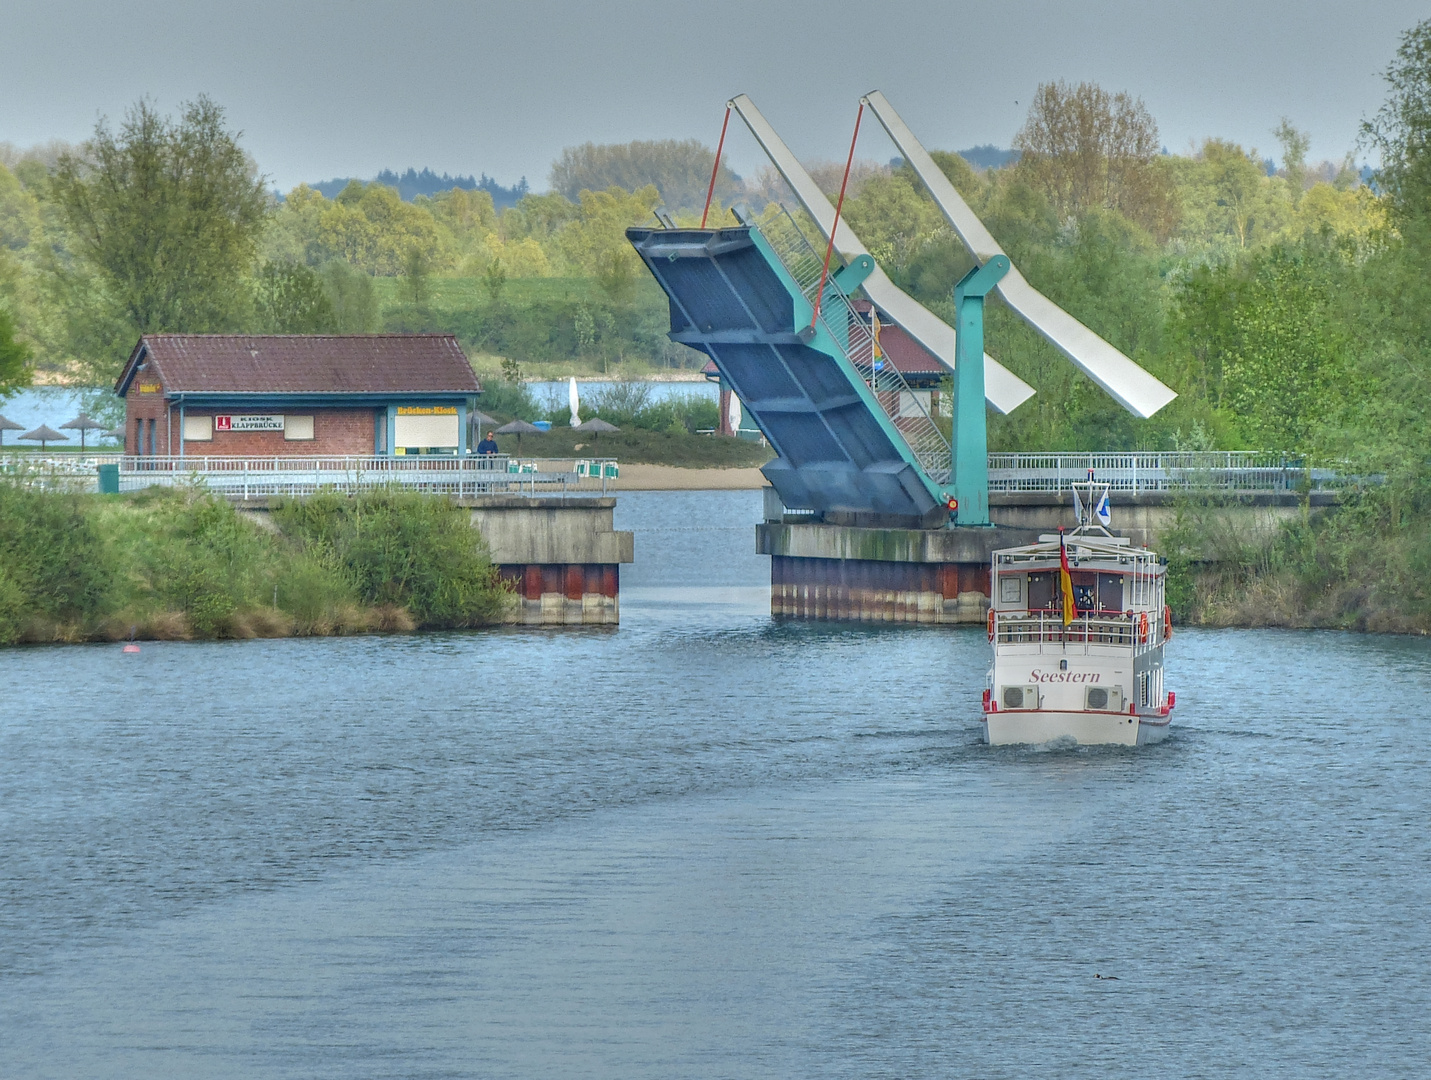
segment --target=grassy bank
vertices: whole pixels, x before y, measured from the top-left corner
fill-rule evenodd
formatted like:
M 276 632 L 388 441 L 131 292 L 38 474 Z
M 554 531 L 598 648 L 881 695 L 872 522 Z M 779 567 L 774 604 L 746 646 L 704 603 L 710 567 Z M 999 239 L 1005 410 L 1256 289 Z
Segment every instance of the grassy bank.
M 1215 503 L 1190 501 L 1179 510 L 1178 526 L 1161 541 L 1169 560 L 1169 599 L 1180 622 L 1209 626 L 1316 628 L 1419 634 L 1431 633 L 1431 485 L 1421 481 L 1349 492 L 1338 509 L 1305 514 L 1298 521 L 1283 526 L 1270 536 L 1248 535 Z
M 0 643 L 110 640 L 273 637 L 479 626 L 498 620 L 507 598 L 479 536 L 462 512 L 441 499 L 407 493 L 375 492 L 356 497 L 328 496 L 278 506 L 272 515 L 276 529 L 262 528 L 213 495 L 155 489 L 118 498 L 41 492 L 0 483 Z

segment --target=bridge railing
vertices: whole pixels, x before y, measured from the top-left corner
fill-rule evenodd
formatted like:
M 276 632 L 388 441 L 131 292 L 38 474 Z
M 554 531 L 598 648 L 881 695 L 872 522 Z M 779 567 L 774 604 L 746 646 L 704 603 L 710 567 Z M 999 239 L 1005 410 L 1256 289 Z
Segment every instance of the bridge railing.
M 826 282 L 818 318 L 844 352 L 930 478 L 937 483 L 947 483 L 951 472 L 950 446 L 918 395 L 914 394 L 902 374 L 877 346 L 872 322 L 855 309 L 846 293 L 833 281 L 833 274 Z M 807 298 L 813 305 L 823 276 L 823 257 L 788 210 L 778 203 L 779 211 L 758 224 L 758 228 Z
M 1147 492 L 1185 490 L 1266 491 L 1292 490 L 1310 484 L 1314 489 L 1338 486 L 1338 475 L 1333 470 L 1307 469 L 1303 462 L 1273 453 L 1250 451 L 1187 451 L 1177 452 L 1093 453 L 989 453 L 990 492 L 1057 491 L 1090 478 L 1116 491 Z
M 164 456 L 15 454 L 6 456 L 1 467 L 28 485 L 53 489 L 96 490 L 100 464 L 117 464 L 120 492 L 155 487 L 195 487 L 238 499 L 278 495 L 299 496 L 325 490 L 349 492 L 395 486 L 404 489 L 452 495 L 506 494 L 532 496 L 605 493 L 610 482 L 619 477 L 619 462 L 608 458 L 524 458 L 510 455 L 428 456 L 368 456 L 324 455 L 297 457 Z

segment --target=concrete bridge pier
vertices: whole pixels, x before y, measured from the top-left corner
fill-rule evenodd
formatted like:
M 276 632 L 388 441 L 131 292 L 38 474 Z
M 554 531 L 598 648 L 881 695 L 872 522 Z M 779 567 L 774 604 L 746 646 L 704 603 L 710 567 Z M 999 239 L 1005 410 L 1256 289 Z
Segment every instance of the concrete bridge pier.
M 800 619 L 943 624 L 983 622 L 989 604 L 989 563 L 994 549 L 1037 541 L 1037 530 L 997 527 L 930 530 L 849 526 L 822 522 L 768 521 L 757 526 L 757 551 L 771 556 L 771 611 L 774 616 Z
M 470 508 L 472 523 L 489 545 L 492 561 L 512 587 L 518 600 L 504 621 L 528 625 L 614 625 L 619 623 L 619 566 L 634 561 L 633 533 L 613 530 L 615 497 L 551 498 L 489 495 L 458 499 L 459 505 Z

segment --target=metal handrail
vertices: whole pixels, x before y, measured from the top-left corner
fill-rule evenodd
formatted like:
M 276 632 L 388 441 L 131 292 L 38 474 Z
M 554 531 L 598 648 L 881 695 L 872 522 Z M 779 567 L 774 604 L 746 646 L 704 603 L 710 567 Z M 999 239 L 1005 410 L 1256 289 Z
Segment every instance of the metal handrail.
M 935 483 L 948 483 L 951 470 L 951 446 L 892 360 L 876 358 L 873 330 L 831 276 L 826 282 L 818 317 L 832 338 L 841 345 L 845 353 L 926 472 Z M 812 306 L 820 287 L 822 258 L 789 211 L 778 203 L 780 213 L 757 226 Z M 905 405 L 911 402 L 915 410 L 912 415 L 905 412 Z
M 1002 453 L 988 454 L 990 491 L 1058 491 L 1090 477 L 1116 491 L 1155 491 L 1205 489 L 1260 491 L 1293 489 L 1309 484 L 1315 487 L 1334 486 L 1339 478 L 1333 470 L 1309 470 L 1301 460 L 1271 452 L 1253 451 L 1143 451 L 1111 453 Z
M 97 464 L 118 464 L 120 491 L 136 490 L 152 486 L 191 486 L 235 498 L 277 495 L 302 495 L 325 489 L 346 492 L 392 486 L 421 491 L 462 496 L 495 493 L 529 495 L 606 492 L 609 481 L 619 478 L 619 462 L 610 458 L 523 458 L 505 454 L 450 456 L 315 455 L 286 457 L 106 455 L 108 461 L 73 462 L 65 454 L 6 462 L 0 469 L 13 474 L 29 486 L 93 491 L 97 485 Z

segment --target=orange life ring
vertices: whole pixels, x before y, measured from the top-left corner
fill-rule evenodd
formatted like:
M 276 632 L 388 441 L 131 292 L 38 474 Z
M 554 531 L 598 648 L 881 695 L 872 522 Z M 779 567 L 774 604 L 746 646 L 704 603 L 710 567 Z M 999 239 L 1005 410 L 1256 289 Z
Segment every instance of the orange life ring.
M 1141 644 L 1147 642 L 1149 634 L 1149 619 L 1146 611 L 1139 613 L 1139 639 Z
M 1173 635 L 1172 615 L 1171 614 L 1170 606 L 1165 605 L 1163 616 L 1163 636 L 1164 640 L 1170 639 Z
M 987 615 L 987 634 L 989 642 L 993 642 L 995 637 L 995 611 L 991 606 Z

